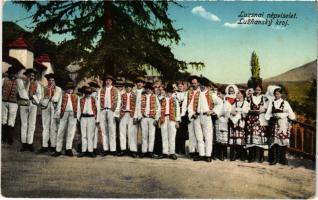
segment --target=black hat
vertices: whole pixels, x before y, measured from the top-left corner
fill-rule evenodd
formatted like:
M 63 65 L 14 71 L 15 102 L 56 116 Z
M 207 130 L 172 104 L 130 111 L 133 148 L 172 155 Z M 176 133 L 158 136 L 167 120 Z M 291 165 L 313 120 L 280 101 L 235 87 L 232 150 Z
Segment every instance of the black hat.
M 148 82 L 147 81 L 144 88 L 147 89 L 153 90 L 153 86 L 152 83 Z
M 88 83 L 89 86 L 95 88 L 100 88 L 100 87 L 96 82 L 92 81 Z
M 145 83 L 145 79 L 142 77 L 140 76 L 135 79 L 135 83 L 141 82 Z
M 16 74 L 21 70 L 19 68 L 12 66 L 8 68 L 7 73 L 10 74 Z
M 47 79 L 53 78 L 54 80 L 56 77 L 56 75 L 52 73 L 50 73 L 43 76 Z
M 121 79 L 117 79 L 116 82 L 116 84 L 114 84 L 118 87 L 121 87 L 125 85 L 125 82 Z
M 132 81 L 126 80 L 125 85 L 125 87 L 133 87 L 134 85 L 134 83 Z
M 174 88 L 173 88 L 172 84 L 167 84 L 166 88 L 165 89 L 166 92 L 173 93 L 174 92 Z
M 204 77 L 202 77 L 199 81 L 201 85 L 206 86 L 210 86 L 211 82 L 211 81 Z
M 116 81 L 112 75 L 106 75 L 104 79 L 104 80 L 111 79 L 114 83 Z
M 32 73 L 36 74 L 36 72 L 33 68 L 30 68 L 26 69 L 26 71 L 22 74 L 27 75 L 28 75 Z
M 76 86 L 72 83 L 74 82 L 67 82 L 65 86 L 64 85 L 65 90 L 71 89 L 75 89 Z
M 84 94 L 91 94 L 93 92 L 91 87 L 85 86 L 83 86 L 82 89 Z
M 191 83 L 193 79 L 197 79 L 199 82 L 200 78 L 201 77 L 194 75 L 192 75 L 188 77 L 188 82 L 190 82 Z

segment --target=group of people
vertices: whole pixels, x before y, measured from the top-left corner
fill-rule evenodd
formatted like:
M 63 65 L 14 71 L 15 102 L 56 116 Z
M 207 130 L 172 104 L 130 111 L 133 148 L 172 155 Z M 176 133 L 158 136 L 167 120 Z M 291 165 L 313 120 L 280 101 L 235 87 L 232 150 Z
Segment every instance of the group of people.
M 113 155 L 121 156 L 128 155 L 141 158 L 146 157 L 155 158 L 154 150 L 159 135 L 162 143 L 157 159 L 168 158 L 176 160 L 177 154 L 188 152 L 192 160 L 210 162 L 214 159 L 223 160 L 228 157 L 232 161 L 239 159 L 250 162 L 264 162 L 264 150 L 269 149 L 268 160 L 270 164 L 287 164 L 286 151 L 289 144 L 290 129 L 291 125 L 290 120 L 294 120 L 295 116 L 288 102 L 282 98 L 283 88 L 279 86 L 269 86 L 266 95 L 262 94 L 262 86 L 258 85 L 245 91 L 234 85 L 227 85 L 224 94 L 217 90 L 207 78 L 195 76 L 188 77 L 188 83 L 181 81 L 176 84 L 177 88 L 170 84 L 152 83 L 148 82 L 142 77 L 137 77 L 134 81 L 127 80 L 121 85 L 114 86 L 116 80 L 110 75 L 103 77 L 103 85 L 95 81 L 91 81 L 76 90 L 76 86 L 71 82 L 60 88 L 55 83 L 55 74 L 49 74 L 45 75 L 48 82 L 48 86 L 43 86 L 35 79 L 36 71 L 28 68 L 24 73 L 26 78 L 22 79 L 17 76 L 19 70 L 11 66 L 2 82 L 2 142 L 12 144 L 13 140 L 12 135 L 18 108 L 20 108 L 21 128 L 21 151 L 34 151 L 33 142 L 36 123 L 37 109 L 41 109 L 43 130 L 42 135 L 42 146 L 38 153 L 51 152 L 52 156 L 61 156 L 64 148 L 66 156 L 73 156 L 73 142 L 77 129 L 81 136 L 81 142 L 78 157 L 87 156 L 91 157 Z M 141 132 L 141 149 L 138 144 L 138 136 Z M 102 150 L 98 150 L 98 141 L 101 141 Z M 226 155 L 230 147 L 230 156 Z

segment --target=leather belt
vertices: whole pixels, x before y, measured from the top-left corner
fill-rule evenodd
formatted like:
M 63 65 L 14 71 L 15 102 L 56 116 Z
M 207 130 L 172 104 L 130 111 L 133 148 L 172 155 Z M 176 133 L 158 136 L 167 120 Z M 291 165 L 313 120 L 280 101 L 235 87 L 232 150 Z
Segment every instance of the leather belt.
M 90 117 L 94 117 L 94 115 L 92 114 L 81 114 L 81 117 L 87 118 Z

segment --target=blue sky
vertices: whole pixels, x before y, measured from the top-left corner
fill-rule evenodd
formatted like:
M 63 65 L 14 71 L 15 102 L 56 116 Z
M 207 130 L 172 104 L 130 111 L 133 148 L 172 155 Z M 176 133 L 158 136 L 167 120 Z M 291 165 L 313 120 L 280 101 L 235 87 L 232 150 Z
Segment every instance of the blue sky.
M 174 21 L 175 28 L 183 28 L 180 32 L 181 42 L 177 45 L 173 45 L 173 51 L 177 58 L 187 61 L 203 61 L 206 65 L 205 69 L 199 72 L 192 71 L 197 74 L 203 74 L 213 81 L 223 83 L 245 83 L 250 76 L 250 66 L 249 64 L 252 51 L 255 50 L 259 57 L 261 66 L 261 76 L 265 78 L 277 75 L 290 69 L 304 64 L 317 58 L 317 10 L 315 2 L 249 2 L 199 1 L 195 2 L 179 2 L 184 6 L 181 8 L 172 4 L 167 12 Z M 272 26 L 252 25 L 245 27 L 237 26 L 236 22 L 241 11 L 250 12 L 264 12 L 266 17 L 266 13 L 271 13 L 292 12 L 297 14 L 297 19 L 289 19 L 289 26 L 283 28 L 280 26 Z M 3 8 L 3 20 L 8 21 L 14 21 L 29 16 L 27 12 L 18 5 L 7 2 Z M 26 19 L 17 23 L 25 29 L 30 23 L 30 19 Z M 54 35 L 50 39 L 57 42 L 63 40 L 65 36 Z M 232 25 L 231 27 L 223 25 L 226 23 Z

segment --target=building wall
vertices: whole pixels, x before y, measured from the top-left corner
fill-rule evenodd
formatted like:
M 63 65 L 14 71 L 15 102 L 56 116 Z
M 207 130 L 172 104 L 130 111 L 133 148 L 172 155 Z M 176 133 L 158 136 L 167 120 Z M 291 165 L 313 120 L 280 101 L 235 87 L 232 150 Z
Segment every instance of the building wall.
M 26 69 L 29 68 L 33 68 L 34 57 L 33 52 L 30 51 L 26 49 L 10 49 L 9 52 L 9 56 L 13 57 L 20 61 L 25 67 Z
M 54 73 L 53 67 L 51 63 L 49 62 L 42 62 L 43 65 L 47 67 L 47 68 L 44 73 L 45 76 L 45 74 Z

